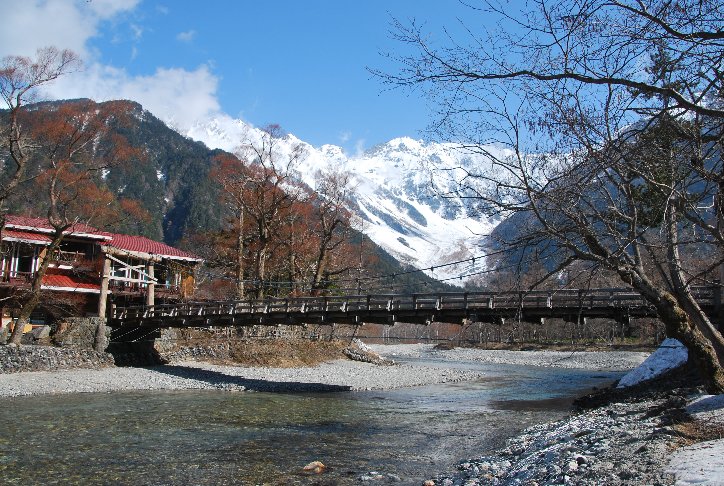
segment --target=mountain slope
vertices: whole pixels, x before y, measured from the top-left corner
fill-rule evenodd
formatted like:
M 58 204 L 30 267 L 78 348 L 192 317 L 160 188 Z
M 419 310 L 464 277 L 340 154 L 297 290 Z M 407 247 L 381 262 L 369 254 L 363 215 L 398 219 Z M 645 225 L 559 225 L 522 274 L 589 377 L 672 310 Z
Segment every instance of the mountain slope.
M 215 156 L 223 152 L 218 149 L 209 149 L 205 144 L 178 133 L 134 101 L 115 102 L 124 113 L 110 121 L 114 134 L 121 134 L 132 146 L 144 149 L 145 156 L 121 166 L 103 172 L 101 182 L 114 192 L 138 201 L 151 215 L 151 221 L 127 221 L 113 230 L 121 232 L 139 234 L 174 245 L 180 244 L 186 235 L 221 228 L 226 212 L 219 202 L 218 189 L 208 176 Z M 376 188 L 375 181 L 368 181 L 358 175 L 360 187 L 359 210 L 363 217 L 376 222 L 386 220 L 402 229 L 416 220 L 422 221 L 413 203 L 402 198 L 392 199 L 395 183 L 391 178 L 388 182 L 388 188 Z M 313 187 L 314 171 L 326 167 L 343 170 L 354 162 L 343 155 L 340 149 L 329 146 L 322 151 L 304 144 L 308 156 L 300 167 L 299 177 Z M 42 215 L 45 211 L 42 199 L 34 196 L 36 190 L 30 183 L 11 207 L 11 211 L 21 214 Z M 392 257 L 378 250 L 380 263 L 371 272 L 381 274 L 399 274 L 409 270 L 409 265 L 401 265 L 397 260 L 403 254 L 392 251 Z M 397 287 L 413 290 L 422 283 L 432 290 L 445 288 L 430 279 L 417 274 L 412 274 L 396 280 Z M 51 110 L 65 103 L 73 103 L 79 100 L 39 103 L 32 106 L 32 110 Z M 279 142 L 282 150 L 289 150 L 298 140 L 289 135 Z M 259 130 L 239 125 L 249 134 L 260 136 Z M 398 208 L 406 208 L 405 217 L 400 217 Z M 414 227 L 403 230 L 412 235 Z M 111 138 L 97 143 L 113 143 Z M 391 208 L 392 214 L 388 215 L 384 208 Z M 4 114 L 0 110 L 0 123 Z M 386 162 L 378 160 L 379 165 Z

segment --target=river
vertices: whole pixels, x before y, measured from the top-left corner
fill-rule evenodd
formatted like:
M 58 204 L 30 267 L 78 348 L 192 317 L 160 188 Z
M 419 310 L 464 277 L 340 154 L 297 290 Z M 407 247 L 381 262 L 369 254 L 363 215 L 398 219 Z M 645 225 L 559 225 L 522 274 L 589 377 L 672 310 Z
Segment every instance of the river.
M 486 378 L 480 380 L 384 391 L 293 394 L 215 391 L 156 391 L 58 395 L 0 399 L 0 481 L 4 484 L 137 484 L 168 485 L 193 484 L 319 484 L 323 485 L 372 484 L 416 484 L 454 467 L 455 463 L 502 445 L 507 438 L 529 425 L 560 418 L 569 411 L 572 398 L 596 386 L 603 386 L 622 376 L 618 373 L 459 362 L 452 366 L 486 371 Z M 304 475 L 303 466 L 317 459 L 329 467 L 322 475 Z

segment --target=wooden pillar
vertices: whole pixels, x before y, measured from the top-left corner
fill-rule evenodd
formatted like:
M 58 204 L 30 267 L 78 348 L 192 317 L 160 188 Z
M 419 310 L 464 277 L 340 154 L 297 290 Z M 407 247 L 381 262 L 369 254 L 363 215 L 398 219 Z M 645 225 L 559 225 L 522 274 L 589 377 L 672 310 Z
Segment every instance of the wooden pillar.
M 106 313 L 108 294 L 109 282 L 111 270 L 111 260 L 104 256 L 104 260 L 102 274 L 101 286 L 99 299 L 98 312 L 98 317 L 105 317 Z
M 716 326 L 720 332 L 724 332 L 724 264 L 724 260 L 719 266 L 719 280 L 714 290 L 715 294 L 715 302 L 716 312 L 718 320 L 718 326 Z
M 148 306 L 153 306 L 155 302 L 155 284 L 153 279 L 155 278 L 154 271 L 154 265 L 153 261 L 149 261 L 147 265 L 147 272 L 149 280 L 147 285 L 146 304 Z

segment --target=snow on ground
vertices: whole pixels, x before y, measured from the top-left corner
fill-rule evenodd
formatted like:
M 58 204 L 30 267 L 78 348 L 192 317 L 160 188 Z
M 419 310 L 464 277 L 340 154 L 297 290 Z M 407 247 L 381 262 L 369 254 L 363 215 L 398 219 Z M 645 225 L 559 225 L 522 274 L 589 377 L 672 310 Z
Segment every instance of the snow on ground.
M 695 418 L 702 421 L 713 422 L 724 425 L 724 413 L 722 413 L 724 408 L 724 395 L 701 395 L 701 396 L 692 401 L 687 407 L 687 412 Z
M 724 439 L 717 440 L 702 442 L 679 449 L 673 454 L 666 472 L 676 476 L 676 485 L 724 485 Z
M 677 450 L 672 456 L 667 471 L 676 476 L 676 485 L 720 485 L 724 484 L 724 439 L 718 439 L 694 444 Z M 724 395 L 702 395 L 694 400 L 686 407 L 686 411 L 694 418 L 712 424 L 724 424 Z
M 672 454 L 666 472 L 674 475 L 676 479 L 676 485 L 724 485 L 724 439 L 698 443 L 678 449 Z M 685 363 L 688 358 L 688 350 L 676 339 L 666 339 L 655 352 L 650 355 L 640 366 L 630 372 L 621 379 L 617 387 L 622 388 L 629 387 L 661 375 Z M 703 395 L 696 398 L 686 407 L 686 411 L 694 418 L 710 424 L 724 424 L 724 395 Z
M 666 339 L 653 354 L 650 355 L 643 363 L 623 377 L 616 388 L 622 388 L 629 387 L 654 378 L 664 373 L 684 364 L 688 359 L 688 351 L 677 339 Z

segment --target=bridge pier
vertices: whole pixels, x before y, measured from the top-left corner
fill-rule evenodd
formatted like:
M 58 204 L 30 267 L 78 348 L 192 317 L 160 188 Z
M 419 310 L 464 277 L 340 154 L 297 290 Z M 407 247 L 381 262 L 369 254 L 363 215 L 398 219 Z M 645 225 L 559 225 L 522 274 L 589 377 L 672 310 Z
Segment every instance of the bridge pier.
M 621 338 L 630 338 L 632 335 L 631 317 L 627 309 L 625 311 L 618 313 L 615 318 L 617 324 L 619 324 L 621 329 Z

